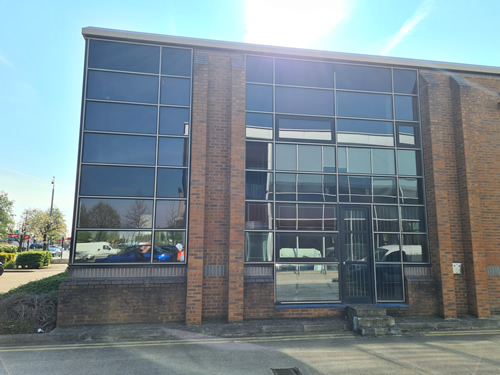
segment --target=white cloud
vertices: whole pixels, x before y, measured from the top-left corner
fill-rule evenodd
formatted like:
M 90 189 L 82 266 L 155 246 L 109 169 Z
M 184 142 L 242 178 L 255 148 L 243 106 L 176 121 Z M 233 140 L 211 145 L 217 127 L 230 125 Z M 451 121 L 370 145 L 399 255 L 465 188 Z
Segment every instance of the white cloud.
M 344 0 L 311 0 L 307 2 L 296 0 L 246 0 L 245 4 L 247 33 L 244 38 L 244 42 L 251 43 L 293 47 L 310 48 L 320 38 L 331 31 L 339 22 L 346 18 L 348 14 Z
M 417 9 L 410 19 L 408 19 L 400 29 L 394 35 L 389 42 L 380 53 L 381 55 L 385 56 L 399 44 L 403 41 L 403 40 L 421 21 L 427 17 L 431 10 L 432 6 L 432 0 L 425 0 Z
M 3 65 L 11 69 L 12 69 L 16 68 L 14 66 L 5 56 L 1 55 L 0 56 L 0 65 Z

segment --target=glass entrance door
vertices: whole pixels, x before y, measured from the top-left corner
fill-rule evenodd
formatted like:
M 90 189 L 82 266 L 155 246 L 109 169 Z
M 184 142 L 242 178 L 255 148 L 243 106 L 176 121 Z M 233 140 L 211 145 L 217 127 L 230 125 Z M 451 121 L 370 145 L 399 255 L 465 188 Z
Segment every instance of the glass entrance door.
M 374 299 L 373 284 L 373 261 L 370 236 L 370 212 L 369 207 L 363 206 L 340 206 L 340 249 L 342 297 L 343 303 L 364 303 L 368 304 L 373 303 Z

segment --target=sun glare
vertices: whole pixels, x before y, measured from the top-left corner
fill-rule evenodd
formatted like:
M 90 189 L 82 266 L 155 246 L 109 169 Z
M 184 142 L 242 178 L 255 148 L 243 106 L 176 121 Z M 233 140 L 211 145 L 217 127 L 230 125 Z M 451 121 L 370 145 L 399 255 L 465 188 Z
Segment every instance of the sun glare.
M 342 20 L 347 17 L 344 0 L 311 0 L 307 1 L 289 0 L 245 0 L 247 34 L 244 38 L 245 42 L 250 43 L 303 48 L 311 48 L 318 39 L 327 34 Z

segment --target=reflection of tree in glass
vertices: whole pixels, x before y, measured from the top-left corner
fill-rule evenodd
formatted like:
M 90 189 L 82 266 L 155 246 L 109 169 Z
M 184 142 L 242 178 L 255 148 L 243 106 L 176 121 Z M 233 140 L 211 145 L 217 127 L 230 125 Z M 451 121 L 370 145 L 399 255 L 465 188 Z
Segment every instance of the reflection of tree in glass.
M 135 200 L 133 204 L 129 208 L 125 216 L 126 222 L 126 227 L 137 228 L 151 227 L 150 219 L 151 217 L 148 213 L 148 208 L 145 201 L 141 200 Z
M 173 201 L 166 205 L 162 205 L 162 209 L 161 216 L 163 219 L 161 225 L 162 228 L 185 228 L 184 211 L 184 201 Z
M 83 202 L 80 211 L 80 227 L 97 228 L 116 228 L 120 227 L 120 216 L 118 213 L 109 203 L 100 202 L 93 206 L 89 211 Z

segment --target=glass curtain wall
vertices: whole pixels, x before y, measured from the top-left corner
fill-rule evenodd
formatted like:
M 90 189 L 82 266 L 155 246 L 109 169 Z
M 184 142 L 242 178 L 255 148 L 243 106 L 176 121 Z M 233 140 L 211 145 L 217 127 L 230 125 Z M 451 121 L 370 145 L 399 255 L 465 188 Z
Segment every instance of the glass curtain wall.
M 78 175 L 77 202 L 73 237 L 75 245 L 71 261 L 76 264 L 113 264 L 184 263 L 186 259 L 190 138 L 192 50 L 155 45 L 91 39 L 87 42 L 81 138 Z
M 249 264 L 267 264 L 275 266 L 276 303 L 317 302 L 342 302 L 341 272 L 347 272 L 342 269 L 339 248 L 345 241 L 339 224 L 339 205 L 363 205 L 370 209 L 370 265 L 373 269 L 371 282 L 375 302 L 404 301 L 403 264 L 424 264 L 429 261 L 427 243 L 426 214 L 424 205 L 417 78 L 417 70 L 254 56 L 249 55 L 246 60 L 246 162 L 245 261 Z

